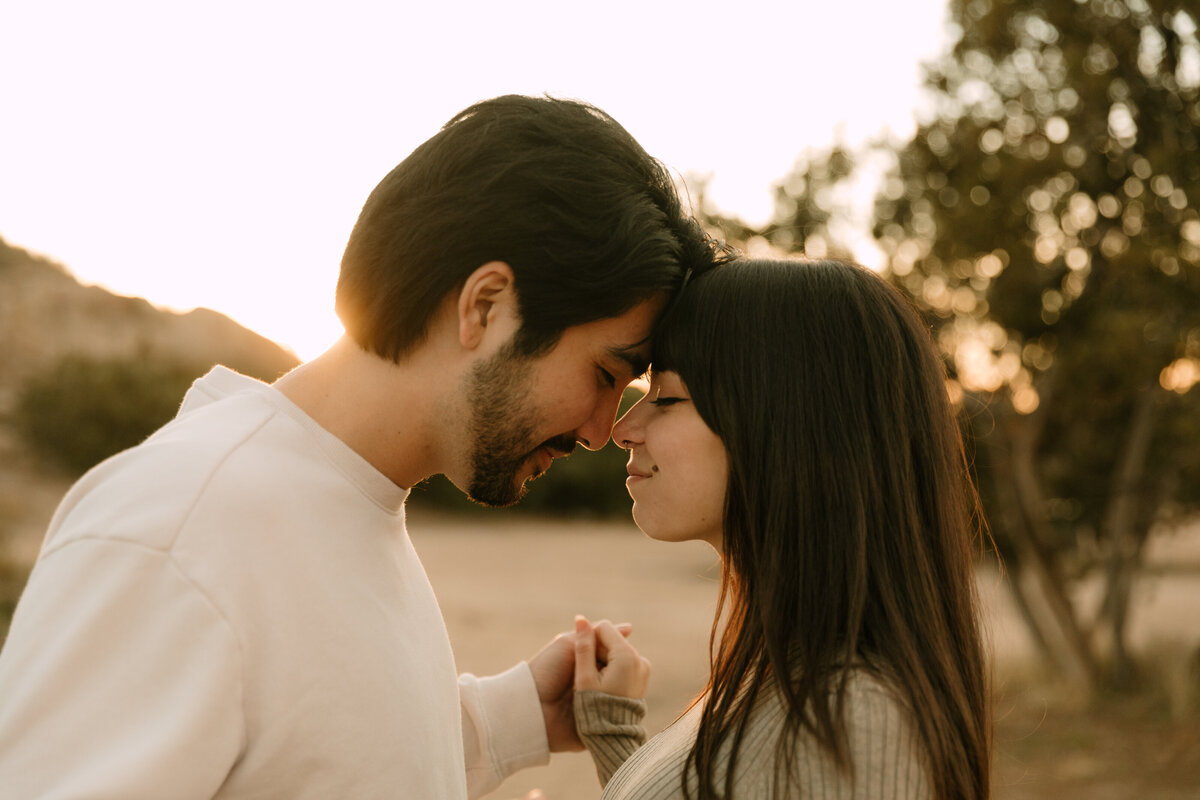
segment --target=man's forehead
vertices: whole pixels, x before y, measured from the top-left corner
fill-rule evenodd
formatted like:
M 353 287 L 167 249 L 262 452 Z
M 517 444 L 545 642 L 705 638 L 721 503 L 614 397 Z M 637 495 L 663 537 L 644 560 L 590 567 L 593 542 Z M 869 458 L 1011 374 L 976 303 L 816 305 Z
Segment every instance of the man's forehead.
M 644 374 L 649 367 L 649 356 L 650 348 L 648 340 L 627 345 L 619 345 L 608 348 L 609 355 L 614 358 L 623 361 L 628 367 L 632 376 L 638 377 Z
M 592 341 L 600 345 L 599 352 L 603 352 L 607 357 L 625 363 L 634 377 L 642 376 L 649 367 L 650 345 L 651 335 L 666 298 L 657 296 L 639 303 L 619 316 L 597 320 L 580 327 L 596 338 Z

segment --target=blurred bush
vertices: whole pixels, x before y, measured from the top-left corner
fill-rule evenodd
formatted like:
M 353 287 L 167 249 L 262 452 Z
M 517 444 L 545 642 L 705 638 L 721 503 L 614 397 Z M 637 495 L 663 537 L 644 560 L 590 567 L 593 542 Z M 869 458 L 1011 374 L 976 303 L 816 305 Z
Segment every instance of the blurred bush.
M 174 416 L 187 389 L 200 372 L 196 368 L 158 358 L 126 358 L 96 359 L 69 354 L 26 381 L 19 394 L 14 422 L 21 435 L 40 457 L 80 474 L 111 455 L 138 444 Z
M 20 595 L 26 582 L 28 574 L 28 569 L 21 565 L 15 564 L 6 557 L 0 554 L 0 647 L 6 638 L 10 623 Z
M 527 496 L 510 511 L 519 513 L 583 515 L 593 517 L 617 517 L 629 515 L 631 502 L 625 488 L 627 453 L 610 443 L 599 451 L 591 452 L 579 447 L 569 458 L 556 460 L 551 468 L 541 477 L 529 484 Z M 457 513 L 471 513 L 484 510 L 483 506 L 473 503 L 443 476 L 438 475 L 420 484 L 413 490 L 410 501 L 415 507 L 430 507 Z M 495 514 L 495 510 L 489 509 L 486 513 Z
M 632 502 L 625 488 L 627 453 L 611 442 L 594 453 L 579 446 L 569 458 L 556 460 L 550 469 L 541 477 L 529 484 L 527 496 L 509 513 L 560 514 L 584 515 L 594 517 L 629 517 Z M 416 507 L 429 507 L 457 513 L 475 513 L 485 508 L 468 499 L 443 476 L 437 475 L 414 488 L 409 502 Z M 622 414 L 643 395 L 640 389 L 629 387 L 623 395 L 618 414 Z

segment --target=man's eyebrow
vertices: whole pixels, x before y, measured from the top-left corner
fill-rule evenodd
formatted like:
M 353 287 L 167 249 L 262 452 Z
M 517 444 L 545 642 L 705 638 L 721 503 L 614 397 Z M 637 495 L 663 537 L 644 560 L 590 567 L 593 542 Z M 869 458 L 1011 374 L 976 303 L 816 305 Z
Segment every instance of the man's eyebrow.
M 611 356 L 624 362 L 628 367 L 631 373 L 634 378 L 640 377 L 646 373 L 649 367 L 649 360 L 646 356 L 634 349 L 639 347 L 638 344 L 625 347 L 611 347 L 608 352 Z

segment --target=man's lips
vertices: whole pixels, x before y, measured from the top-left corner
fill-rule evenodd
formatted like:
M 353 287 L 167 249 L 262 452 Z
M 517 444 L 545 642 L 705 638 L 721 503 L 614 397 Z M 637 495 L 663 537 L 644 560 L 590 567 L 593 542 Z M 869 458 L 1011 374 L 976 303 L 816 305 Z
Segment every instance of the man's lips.
M 535 476 L 539 476 L 548 470 L 553 460 L 570 455 L 570 450 L 565 451 L 549 445 L 544 445 L 539 447 L 531 454 L 535 462 Z
M 535 461 L 536 475 L 544 473 L 549 467 L 554 459 L 570 456 L 575 448 L 576 442 L 572 437 L 563 435 L 554 437 L 546 441 L 529 453 L 526 458 Z
M 547 451 L 555 458 L 567 456 L 573 452 L 577 443 L 574 437 L 569 435 L 559 435 L 547 440 L 540 446 Z
M 565 451 L 547 446 L 542 446 L 536 451 L 539 455 L 539 456 L 543 454 L 549 457 L 550 460 L 566 457 L 570 455 L 570 451 Z

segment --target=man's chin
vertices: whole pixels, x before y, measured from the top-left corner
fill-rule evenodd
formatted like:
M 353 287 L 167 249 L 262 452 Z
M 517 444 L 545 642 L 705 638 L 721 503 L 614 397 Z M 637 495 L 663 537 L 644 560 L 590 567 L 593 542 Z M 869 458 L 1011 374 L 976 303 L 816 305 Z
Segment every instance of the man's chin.
M 543 472 L 535 471 L 533 475 L 501 485 L 497 482 L 476 482 L 471 485 L 466 492 L 468 498 L 479 504 L 495 508 L 506 508 L 517 504 L 527 495 L 529 482 L 541 476 Z
M 529 483 L 539 478 L 547 472 L 553 461 L 553 456 L 544 446 L 538 448 L 524 458 L 519 464 L 507 469 L 495 469 L 487 470 L 489 477 L 483 480 L 475 478 L 465 492 L 470 499 L 477 503 L 491 507 L 503 508 L 514 505 L 524 498 L 527 493 Z M 510 476 L 506 481 L 496 480 L 495 476 L 504 474 Z
M 527 486 L 523 482 L 516 490 L 501 494 L 489 490 L 473 489 L 467 493 L 468 498 L 478 504 L 493 508 L 505 508 L 513 506 L 520 502 L 527 493 Z

